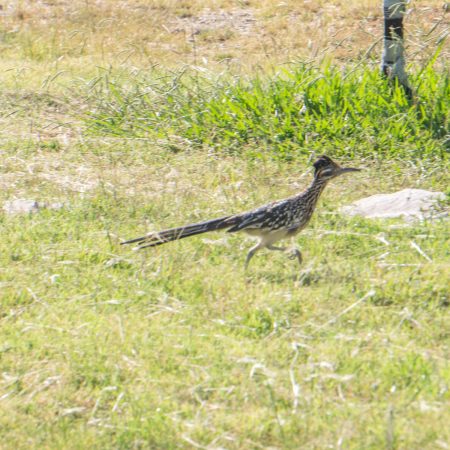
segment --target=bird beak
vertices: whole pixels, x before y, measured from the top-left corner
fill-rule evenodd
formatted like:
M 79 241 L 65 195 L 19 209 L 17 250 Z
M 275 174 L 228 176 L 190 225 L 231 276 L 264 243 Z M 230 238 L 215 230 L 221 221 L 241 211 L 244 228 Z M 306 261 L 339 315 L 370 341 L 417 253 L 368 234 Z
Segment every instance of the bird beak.
M 339 173 L 339 175 L 344 173 L 353 172 L 357 172 L 362 170 L 363 169 L 355 168 L 340 168 Z

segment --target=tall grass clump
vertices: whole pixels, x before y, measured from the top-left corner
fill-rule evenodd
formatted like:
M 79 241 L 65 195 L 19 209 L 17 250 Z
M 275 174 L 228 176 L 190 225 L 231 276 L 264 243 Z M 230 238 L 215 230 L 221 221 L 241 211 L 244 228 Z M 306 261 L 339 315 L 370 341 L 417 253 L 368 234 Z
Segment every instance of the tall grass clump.
M 235 78 L 215 77 L 186 70 L 163 76 L 142 73 L 123 76 L 104 75 L 97 79 L 91 92 L 95 104 L 86 117 L 91 132 L 124 137 L 152 137 L 172 143 L 183 142 L 192 147 L 220 149 L 237 152 L 247 149 L 256 152 L 271 151 L 280 156 L 288 158 L 299 152 L 328 150 L 338 155 L 425 158 L 443 156 L 448 136 L 450 87 L 448 72 L 439 72 L 428 66 L 410 77 L 416 92 L 416 102 L 409 102 L 401 88 L 391 85 L 374 69 L 367 66 L 348 67 L 341 69 L 327 65 L 319 69 L 302 63 L 287 69 L 283 69 L 271 76 L 259 76 Z

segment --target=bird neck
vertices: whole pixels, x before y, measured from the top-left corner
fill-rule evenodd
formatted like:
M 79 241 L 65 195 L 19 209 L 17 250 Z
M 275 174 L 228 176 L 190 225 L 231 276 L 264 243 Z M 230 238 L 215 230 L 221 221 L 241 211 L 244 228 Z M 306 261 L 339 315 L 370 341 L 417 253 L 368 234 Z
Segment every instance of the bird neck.
M 307 198 L 313 204 L 315 204 L 318 200 L 321 194 L 328 182 L 328 180 L 316 177 L 315 177 L 310 185 L 301 195 Z
M 315 177 L 310 185 L 306 190 L 317 195 L 317 196 L 321 196 L 320 195 L 327 184 L 329 180 L 317 177 Z

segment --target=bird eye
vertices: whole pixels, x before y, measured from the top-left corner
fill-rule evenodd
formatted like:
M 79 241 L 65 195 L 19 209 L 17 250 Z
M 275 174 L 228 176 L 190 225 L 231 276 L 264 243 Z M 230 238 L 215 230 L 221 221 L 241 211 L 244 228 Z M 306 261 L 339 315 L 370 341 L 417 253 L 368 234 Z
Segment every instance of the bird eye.
M 330 168 L 325 168 L 327 169 L 323 169 L 321 173 L 321 176 L 326 177 L 332 176 L 333 172 L 334 171 Z

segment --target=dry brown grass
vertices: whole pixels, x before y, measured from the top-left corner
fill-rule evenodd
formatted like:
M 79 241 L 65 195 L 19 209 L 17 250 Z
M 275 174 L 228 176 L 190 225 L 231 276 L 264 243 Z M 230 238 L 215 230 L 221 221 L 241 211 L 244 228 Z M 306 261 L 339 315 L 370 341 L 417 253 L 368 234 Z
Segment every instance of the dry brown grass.
M 151 64 L 170 66 L 184 64 L 196 64 L 217 70 L 231 67 L 237 71 L 250 69 L 259 66 L 277 65 L 298 57 L 309 58 L 327 54 L 338 60 L 346 61 L 362 57 L 382 36 L 382 14 L 380 0 L 350 1 L 268 1 L 195 0 L 187 1 L 163 0 L 98 1 L 78 0 L 47 1 L 25 0 L 3 7 L 4 35 L 2 49 L 6 63 L 13 64 L 24 57 L 31 68 L 54 63 L 54 70 L 85 71 L 87 66 L 93 63 L 104 66 L 123 64 L 130 66 L 145 67 Z M 434 49 L 436 40 L 448 30 L 448 21 L 445 17 L 442 1 L 434 0 L 424 4 L 415 1 L 410 5 L 407 23 L 409 54 L 419 52 L 421 58 L 427 56 L 427 44 Z M 422 42 L 429 37 L 431 42 Z

